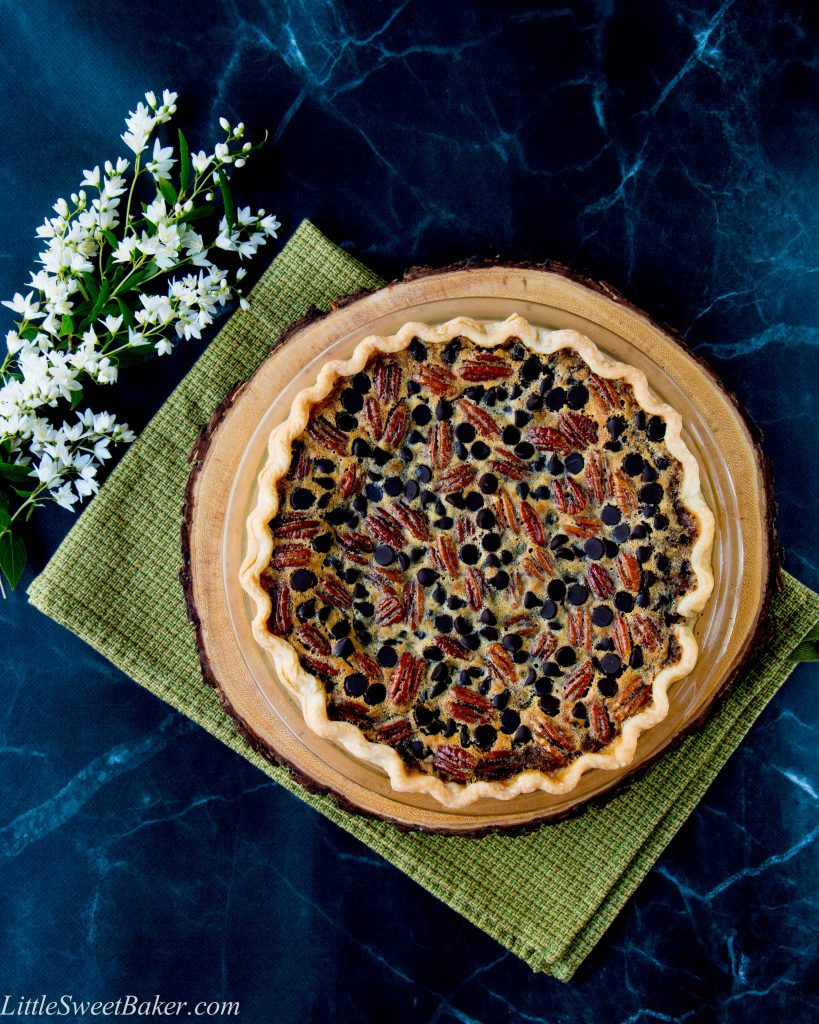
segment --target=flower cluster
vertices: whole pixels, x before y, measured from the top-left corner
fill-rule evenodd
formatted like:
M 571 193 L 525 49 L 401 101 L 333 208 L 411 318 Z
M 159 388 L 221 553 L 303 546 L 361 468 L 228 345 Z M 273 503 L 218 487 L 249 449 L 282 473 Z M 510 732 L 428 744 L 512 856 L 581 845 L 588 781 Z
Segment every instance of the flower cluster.
M 160 102 L 152 91 L 129 114 L 122 139 L 133 154 L 133 163 L 122 157 L 85 171 L 79 190 L 56 202 L 36 234 L 46 243 L 27 287 L 3 303 L 18 319 L 5 336 L 7 353 L 0 367 L 0 569 L 14 587 L 26 558 L 18 525 L 47 499 L 68 508 L 97 491 L 97 471 L 111 456 L 110 445 L 132 442 L 134 433 L 108 413 L 78 412 L 86 383 L 114 384 L 120 366 L 152 354 L 168 355 L 178 339 L 198 338 L 234 297 L 246 308 L 240 285 L 245 268 L 230 272 L 213 261 L 217 251 L 242 260 L 253 256 L 281 225 L 263 210 L 235 209 L 229 180 L 232 170 L 243 166 L 254 148 L 245 138 L 245 127 L 219 119 L 225 137 L 209 152 L 192 153 L 181 131 L 176 150 L 156 133 L 176 112 L 176 94 L 164 89 Z

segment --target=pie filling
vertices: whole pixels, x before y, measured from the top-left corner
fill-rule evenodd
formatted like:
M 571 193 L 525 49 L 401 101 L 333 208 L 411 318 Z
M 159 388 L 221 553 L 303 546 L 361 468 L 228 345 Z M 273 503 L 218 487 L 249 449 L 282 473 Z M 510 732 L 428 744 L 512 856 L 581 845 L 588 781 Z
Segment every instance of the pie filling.
M 598 377 L 572 348 L 535 356 L 518 338 L 488 350 L 461 336 L 444 345 L 415 340 L 398 354 L 376 357 L 352 378 L 340 378 L 326 399 L 312 408 L 306 431 L 293 443 L 291 469 L 278 481 L 279 510 L 270 523 L 274 550 L 260 580 L 273 602 L 267 629 L 293 646 L 304 669 L 324 682 L 328 717 L 353 724 L 370 741 L 392 747 L 409 769 L 459 783 L 504 779 L 528 769 L 557 774 L 583 754 L 603 750 L 617 740 L 627 719 L 649 706 L 656 674 L 681 659 L 674 628 L 679 600 L 697 584 L 690 562 L 700 523 L 680 500 L 683 467 L 665 445 L 666 422 L 641 410 L 629 382 Z

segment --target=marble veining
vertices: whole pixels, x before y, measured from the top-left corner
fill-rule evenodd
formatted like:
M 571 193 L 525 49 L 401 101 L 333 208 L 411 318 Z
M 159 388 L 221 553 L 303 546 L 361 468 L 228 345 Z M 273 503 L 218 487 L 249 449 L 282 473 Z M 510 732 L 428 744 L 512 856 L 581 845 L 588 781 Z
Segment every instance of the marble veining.
M 819 176 L 814 155 L 819 141 L 819 21 L 814 5 L 709 0 L 439 3 L 423 0 L 376 4 L 353 0 L 208 0 L 193 6 L 113 1 L 95 10 L 61 0 L 4 3 L 0 71 L 0 291 L 8 297 L 26 281 L 36 249 L 34 230 L 56 196 L 75 188 L 83 168 L 119 151 L 120 118 L 146 88 L 176 88 L 185 132 L 205 145 L 221 113 L 271 135 L 271 144 L 235 183 L 249 203 L 276 210 L 288 231 L 305 215 L 389 279 L 413 263 L 441 264 L 470 255 L 561 260 L 619 287 L 711 361 L 761 425 L 775 469 L 780 531 L 791 572 L 819 587 L 819 492 L 815 462 L 819 364 Z M 240 999 L 242 1021 L 433 1021 L 437 1024 L 815 1021 L 817 1016 L 819 834 L 816 667 L 801 666 L 760 718 L 696 810 L 570 985 L 539 976 L 416 885 L 130 682 L 75 638 L 31 610 L 20 593 L 0 606 L 4 699 L 0 712 L 0 993 L 70 992 L 93 999 L 132 991 L 178 999 Z M 113 409 L 140 429 L 199 353 L 193 343 L 162 361 L 124 373 Z M 71 524 L 68 513 L 42 515 L 31 536 L 32 572 L 41 568 Z

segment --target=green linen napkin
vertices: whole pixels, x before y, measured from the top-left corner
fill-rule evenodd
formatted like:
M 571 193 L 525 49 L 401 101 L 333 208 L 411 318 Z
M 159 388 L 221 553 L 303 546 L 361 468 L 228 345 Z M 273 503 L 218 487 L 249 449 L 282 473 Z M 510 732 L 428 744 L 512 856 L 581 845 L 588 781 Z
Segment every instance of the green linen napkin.
M 186 459 L 200 429 L 230 386 L 249 375 L 267 354 L 283 328 L 314 305 L 325 309 L 338 296 L 382 284 L 374 273 L 328 241 L 311 223 L 305 221 L 262 277 L 251 296 L 251 309 L 235 314 L 130 449 L 29 591 L 33 604 L 85 640 L 143 686 L 212 733 L 297 796 L 368 845 L 538 970 L 568 980 L 596 943 L 700 799 L 758 715 L 794 667 L 789 654 L 819 619 L 819 597 L 788 576 L 774 603 L 775 638 L 708 726 L 661 760 L 647 775 L 604 807 L 591 807 L 581 817 L 520 837 L 491 836 L 477 840 L 402 833 L 386 823 L 364 819 L 338 808 L 331 799 L 304 792 L 284 770 L 270 765 L 239 736 L 210 688 L 202 684 L 194 639 L 178 579 L 180 513 L 189 466 Z

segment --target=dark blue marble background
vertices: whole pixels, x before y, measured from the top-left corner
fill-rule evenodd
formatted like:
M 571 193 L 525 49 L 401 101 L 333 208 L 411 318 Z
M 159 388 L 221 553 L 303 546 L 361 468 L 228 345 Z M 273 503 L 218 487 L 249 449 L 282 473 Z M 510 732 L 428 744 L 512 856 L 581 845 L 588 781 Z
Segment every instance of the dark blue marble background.
M 412 0 L 396 5 L 365 0 L 201 0 L 197 3 L 8 1 L 0 6 L 0 292 L 8 297 L 24 283 L 37 250 L 33 234 L 55 198 L 76 188 L 83 168 L 120 152 L 121 118 L 146 89 L 170 86 L 180 93 L 180 122 L 196 145 L 208 147 L 220 113 L 271 134 L 273 144 L 235 182 L 250 202 L 277 211 L 289 233 L 305 215 L 388 277 L 417 262 L 441 263 L 472 254 L 561 260 L 612 282 L 710 358 L 761 424 L 776 471 L 780 531 L 792 573 L 819 586 L 816 448 L 819 364 L 819 169 L 819 20 L 815 4 L 723 2 L 448 3 Z M 394 870 L 144 692 L 74 638 L 28 608 L 22 590 L 0 605 L 4 699 L 0 708 L 0 996 L 73 993 L 86 999 L 159 992 L 174 999 L 239 999 L 242 1021 L 493 1022 L 815 1021 L 819 1015 L 819 797 L 817 672 L 802 666 L 768 708 L 703 802 L 570 985 L 539 976 Z M 201 349 L 192 343 L 164 361 L 130 371 L 106 400 L 136 427 L 143 426 Z M 31 535 L 33 572 L 42 567 L 73 519 L 56 509 L 39 517 Z

